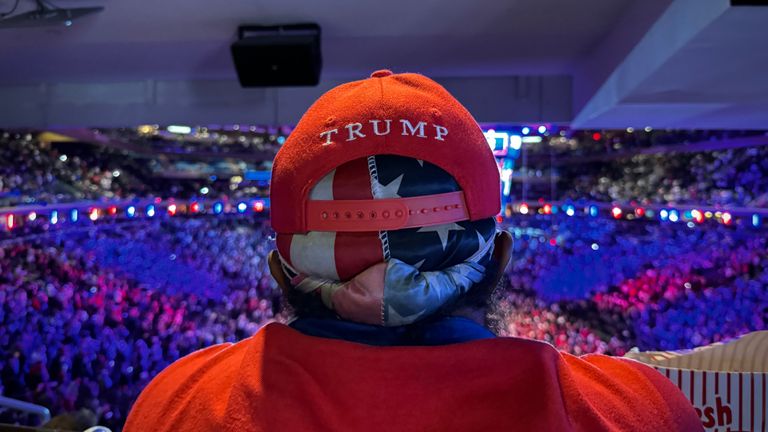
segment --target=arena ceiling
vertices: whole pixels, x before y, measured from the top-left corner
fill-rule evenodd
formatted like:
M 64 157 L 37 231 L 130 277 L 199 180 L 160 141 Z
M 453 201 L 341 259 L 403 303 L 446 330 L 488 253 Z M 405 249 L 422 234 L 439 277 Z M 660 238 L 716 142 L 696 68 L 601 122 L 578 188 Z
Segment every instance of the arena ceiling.
M 13 66 L 0 68 L 0 80 L 5 83 L 65 80 L 203 79 L 235 78 L 228 50 L 239 25 L 308 22 L 318 22 L 323 30 L 324 77 L 343 78 L 364 76 L 382 67 L 446 76 L 476 76 L 524 74 L 559 74 L 571 72 L 573 63 L 594 48 L 635 0 L 504 0 L 391 0 L 384 2 L 337 0 L 229 0 L 222 2 L 199 0 L 135 0 L 131 1 L 55 0 L 60 7 L 105 6 L 100 14 L 83 18 L 70 27 L 0 30 L 0 55 L 5 63 Z M 0 0 L 0 9 L 10 9 L 14 0 Z M 20 9 L 33 9 L 34 3 L 30 0 L 23 0 Z
M 213 2 L 201 0 L 125 1 L 105 0 L 52 0 L 59 7 L 105 6 L 103 13 L 85 17 L 68 27 L 0 29 L 0 115 L 0 126 L 54 124 L 117 125 L 121 122 L 239 122 L 248 119 L 257 123 L 292 122 L 321 91 L 343 80 L 359 78 L 379 68 L 427 73 L 457 93 L 482 122 L 574 122 L 581 127 L 624 127 L 630 123 L 653 125 L 667 118 L 652 113 L 703 109 L 689 106 L 688 98 L 721 81 L 723 73 L 693 81 L 681 72 L 708 53 L 692 48 L 704 30 L 719 27 L 705 37 L 716 40 L 721 32 L 744 31 L 741 19 L 722 20 L 730 6 L 728 0 L 420 0 L 360 1 L 264 0 Z M 324 81 L 317 89 L 239 90 L 229 51 L 238 25 L 288 23 L 317 21 L 323 29 Z M 674 24 L 682 44 L 662 46 L 656 59 L 636 57 L 638 45 L 658 31 L 659 24 L 668 33 Z M 683 20 L 662 20 L 676 6 L 678 16 L 704 3 L 710 4 L 710 14 L 690 26 Z M 637 70 L 641 63 L 654 65 L 627 88 L 618 88 L 615 83 L 627 84 L 627 70 Z M 763 96 L 751 94 L 749 110 L 765 101 Z M 35 7 L 31 0 L 21 0 L 19 12 Z M 14 0 L 0 0 L 0 12 L 13 6 Z M 689 115 L 671 116 L 675 119 L 704 122 Z M 753 37 L 763 37 L 753 22 Z M 751 124 L 765 119 L 753 113 Z M 663 82 L 665 91 L 659 91 L 656 81 Z M 721 44 L 725 49 L 738 37 Z M 754 71 L 754 82 L 763 76 Z

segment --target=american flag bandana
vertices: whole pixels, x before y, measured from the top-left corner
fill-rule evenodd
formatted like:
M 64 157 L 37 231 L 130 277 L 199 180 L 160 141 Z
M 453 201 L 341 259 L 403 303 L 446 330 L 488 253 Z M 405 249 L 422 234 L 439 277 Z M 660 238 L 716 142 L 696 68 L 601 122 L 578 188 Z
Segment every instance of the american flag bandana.
M 482 279 L 492 252 L 496 225 L 492 218 L 475 221 L 464 221 L 427 227 L 375 232 L 309 232 L 305 234 L 277 234 L 277 247 L 286 272 L 291 277 L 295 289 L 321 296 L 324 304 L 345 319 L 358 322 L 388 326 L 405 325 L 426 317 L 465 292 Z M 421 196 L 459 191 L 459 186 L 449 174 L 429 162 L 393 155 L 379 155 L 355 160 L 338 167 L 320 180 L 310 193 L 310 200 L 363 200 Z

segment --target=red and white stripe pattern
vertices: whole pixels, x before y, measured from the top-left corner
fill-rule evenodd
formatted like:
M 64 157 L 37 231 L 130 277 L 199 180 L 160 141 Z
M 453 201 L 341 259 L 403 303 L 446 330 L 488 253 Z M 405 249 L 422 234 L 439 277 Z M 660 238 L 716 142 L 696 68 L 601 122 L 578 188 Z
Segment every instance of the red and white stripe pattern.
M 277 248 L 285 263 L 298 273 L 309 274 L 314 276 L 337 281 L 347 280 L 377 263 L 385 261 L 384 249 L 380 232 L 361 233 L 343 232 L 310 232 L 306 234 L 277 234 Z M 345 164 L 330 172 L 317 183 L 310 193 L 310 200 L 369 200 L 375 198 L 372 189 L 371 173 L 367 159 L 359 159 Z
M 764 373 L 700 371 L 687 369 L 665 368 L 656 366 L 658 370 L 678 386 L 695 407 L 706 430 L 723 432 L 752 431 L 768 432 L 768 421 L 765 416 L 768 411 L 768 374 Z
M 768 331 L 756 331 L 724 343 L 716 343 L 691 350 L 677 351 L 637 352 L 626 354 L 631 358 L 645 363 L 656 368 L 680 388 L 696 409 L 706 429 L 712 431 L 768 431 Z

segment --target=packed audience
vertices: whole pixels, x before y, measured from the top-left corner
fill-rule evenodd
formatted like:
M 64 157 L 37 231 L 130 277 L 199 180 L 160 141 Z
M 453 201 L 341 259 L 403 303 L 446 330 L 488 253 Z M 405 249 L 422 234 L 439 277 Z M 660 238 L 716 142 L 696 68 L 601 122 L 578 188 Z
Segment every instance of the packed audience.
M 286 129 L 267 129 L 243 126 L 247 130 L 212 130 L 198 128 L 188 135 L 171 134 L 152 128 L 144 133 L 134 129 L 101 130 L 100 135 L 132 143 L 133 148 L 144 148 L 143 152 L 129 152 L 124 149 L 75 143 L 47 143 L 34 133 L 0 131 L 0 206 L 36 202 L 57 202 L 87 199 L 94 200 L 156 196 L 175 197 L 264 195 L 268 193 L 268 184 L 243 179 L 243 173 L 249 170 L 269 170 L 269 160 L 290 131 Z M 547 154 L 545 163 L 537 162 L 536 154 L 547 149 L 558 152 L 567 150 L 569 157 L 593 155 L 595 146 L 604 147 L 606 155 L 615 150 L 637 149 L 657 145 L 676 145 L 683 149 L 690 143 L 763 135 L 759 132 L 721 131 L 585 132 L 564 130 L 537 144 L 526 144 L 529 153 L 528 166 L 516 169 L 513 174 L 528 177 L 527 183 L 516 178 L 513 196 L 522 196 L 518 188 L 525 187 L 528 199 L 588 200 L 605 202 L 755 206 L 768 207 L 768 146 L 685 153 L 629 154 L 617 160 L 584 162 L 579 160 L 553 169 L 547 165 L 552 158 Z M 246 162 L 229 159 L 233 155 L 253 155 L 264 160 Z M 200 156 L 204 155 L 218 155 L 216 160 Z M 186 155 L 187 159 L 174 159 L 179 155 Z M 552 189 L 549 178 L 557 183 Z
M 566 166 L 560 168 L 557 173 L 558 181 L 559 199 L 579 200 L 584 199 L 605 202 L 675 204 L 721 205 L 768 207 L 768 146 L 755 147 L 691 153 L 635 155 L 627 159 Z
M 143 147 L 149 153 L 187 154 L 206 155 L 246 155 L 258 152 L 274 155 L 285 140 L 291 129 L 287 127 L 269 127 L 249 125 L 207 126 L 190 127 L 187 132 L 186 127 L 176 128 L 163 128 L 158 125 L 146 125 L 135 128 L 101 129 L 100 132 L 114 139 Z M 181 130 L 186 133 L 177 133 Z
M 0 359 L 2 395 L 42 404 L 57 413 L 86 408 L 99 415 L 102 424 L 119 429 L 135 397 L 154 375 L 179 357 L 210 344 L 241 340 L 272 319 L 284 320 L 278 291 L 267 270 L 266 255 L 273 247 L 269 225 L 250 216 L 228 215 L 107 222 L 4 241 L 0 249 L 0 349 L 7 354 Z M 537 216 L 504 222 L 515 238 L 515 250 L 492 318 L 500 335 L 533 338 L 549 342 L 561 350 L 577 354 L 594 352 L 621 355 L 636 346 L 643 350 L 686 348 L 722 340 L 765 327 L 768 316 L 768 301 L 763 294 L 768 283 L 766 239 L 755 232 L 714 225 L 692 229 L 675 224 Z M 7 413 L 1 413 L 0 421 L 21 421 Z
M 521 313 L 517 307 L 511 308 L 528 322 L 538 316 L 538 333 L 528 328 L 518 332 L 519 321 L 513 321 L 512 335 L 526 336 L 526 330 L 540 339 L 552 341 L 555 337 L 576 342 L 565 349 L 572 352 L 590 352 L 595 345 L 590 327 L 608 344 L 595 351 L 620 354 L 633 347 L 645 350 L 690 348 L 737 336 L 748 331 L 764 329 L 768 321 L 768 301 L 763 294 L 768 286 L 768 255 L 764 231 L 715 225 L 688 228 L 683 225 L 627 221 L 611 222 L 586 218 L 540 216 L 512 221 L 513 231 L 516 238 L 513 261 L 509 269 L 509 283 L 505 292 L 520 293 L 532 292 L 535 299 Z
M 247 338 L 270 320 L 286 321 L 288 313 L 282 309 L 280 293 L 269 274 L 265 256 L 274 246 L 269 226 L 257 213 L 124 219 L 106 217 L 92 224 L 66 224 L 46 231 L 42 223 L 5 232 L 0 241 L 0 353 L 0 395 L 45 405 L 55 415 L 89 409 L 105 425 L 119 431 L 135 398 L 151 378 L 176 359 L 205 346 Z M 512 260 L 492 312 L 492 322 L 499 335 L 539 339 L 573 354 L 598 353 L 621 355 L 634 348 L 656 350 L 691 348 L 765 328 L 768 320 L 768 237 L 763 229 L 708 223 L 692 226 L 647 220 L 619 221 L 559 215 L 516 216 L 502 224 L 515 238 Z M 127 199 L 150 196 L 211 196 L 267 193 L 263 185 L 228 180 L 162 180 L 153 175 L 153 170 L 167 170 L 170 165 L 160 158 L 142 159 L 121 150 L 41 142 L 34 134 L 0 132 L 0 205 L 79 200 Z M 561 169 L 561 191 L 570 199 L 761 206 L 768 204 L 768 154 L 766 148 L 752 148 L 658 156 L 638 155 L 622 162 L 585 164 L 578 170 Z M 8 411 L 0 413 L 0 423 L 31 423 L 30 419 Z
M 533 158 L 566 157 L 575 157 L 626 153 L 659 146 L 687 146 L 695 144 L 765 135 L 765 131 L 747 130 L 675 130 L 653 129 L 648 127 L 635 129 L 630 127 L 625 130 L 585 130 L 555 129 L 547 132 L 540 143 L 534 143 L 527 149 L 529 156 Z
M 269 243 L 267 226 L 243 219 L 145 221 L 122 225 L 112 225 L 7 243 L 0 247 L 0 347 L 5 355 L 0 358 L 0 374 L 3 395 L 40 404 L 49 408 L 53 414 L 87 408 L 99 415 L 103 424 L 119 430 L 134 399 L 151 378 L 176 359 L 203 347 L 245 338 L 274 316 L 277 299 L 274 285 L 266 270 L 265 256 Z M 9 413 L 0 413 L 0 422 L 18 421 Z
M 38 203 L 51 203 L 87 200 L 97 201 L 155 197 L 194 198 L 260 196 L 268 194 L 268 183 L 244 179 L 242 174 L 247 170 L 258 169 L 268 169 L 270 162 L 265 162 L 266 168 L 252 164 L 238 163 L 223 161 L 188 162 L 168 159 L 157 155 L 143 155 L 109 147 L 99 147 L 89 144 L 65 142 L 52 143 L 43 141 L 34 133 L 0 131 L 0 206 L 9 206 Z

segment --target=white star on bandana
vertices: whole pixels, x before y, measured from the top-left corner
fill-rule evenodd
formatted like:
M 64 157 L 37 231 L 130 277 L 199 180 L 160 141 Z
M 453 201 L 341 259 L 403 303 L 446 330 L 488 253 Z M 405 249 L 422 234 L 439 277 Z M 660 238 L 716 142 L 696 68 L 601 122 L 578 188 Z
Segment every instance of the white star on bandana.
M 374 198 L 378 199 L 393 198 L 401 198 L 398 194 L 399 189 L 404 176 L 402 173 L 401 175 L 386 185 L 382 185 L 377 179 L 373 182 L 372 189 L 374 194 Z
M 417 232 L 436 232 L 440 239 L 442 246 L 443 250 L 445 250 L 447 244 L 449 232 L 452 231 L 459 231 L 465 229 L 459 225 L 455 223 L 450 223 L 448 224 L 444 224 L 420 228 Z
M 409 324 L 417 321 L 420 317 L 426 313 L 426 310 L 423 310 L 414 314 L 406 314 L 406 316 L 401 316 L 395 309 L 388 305 L 388 320 L 387 318 L 388 325 L 393 326 Z

